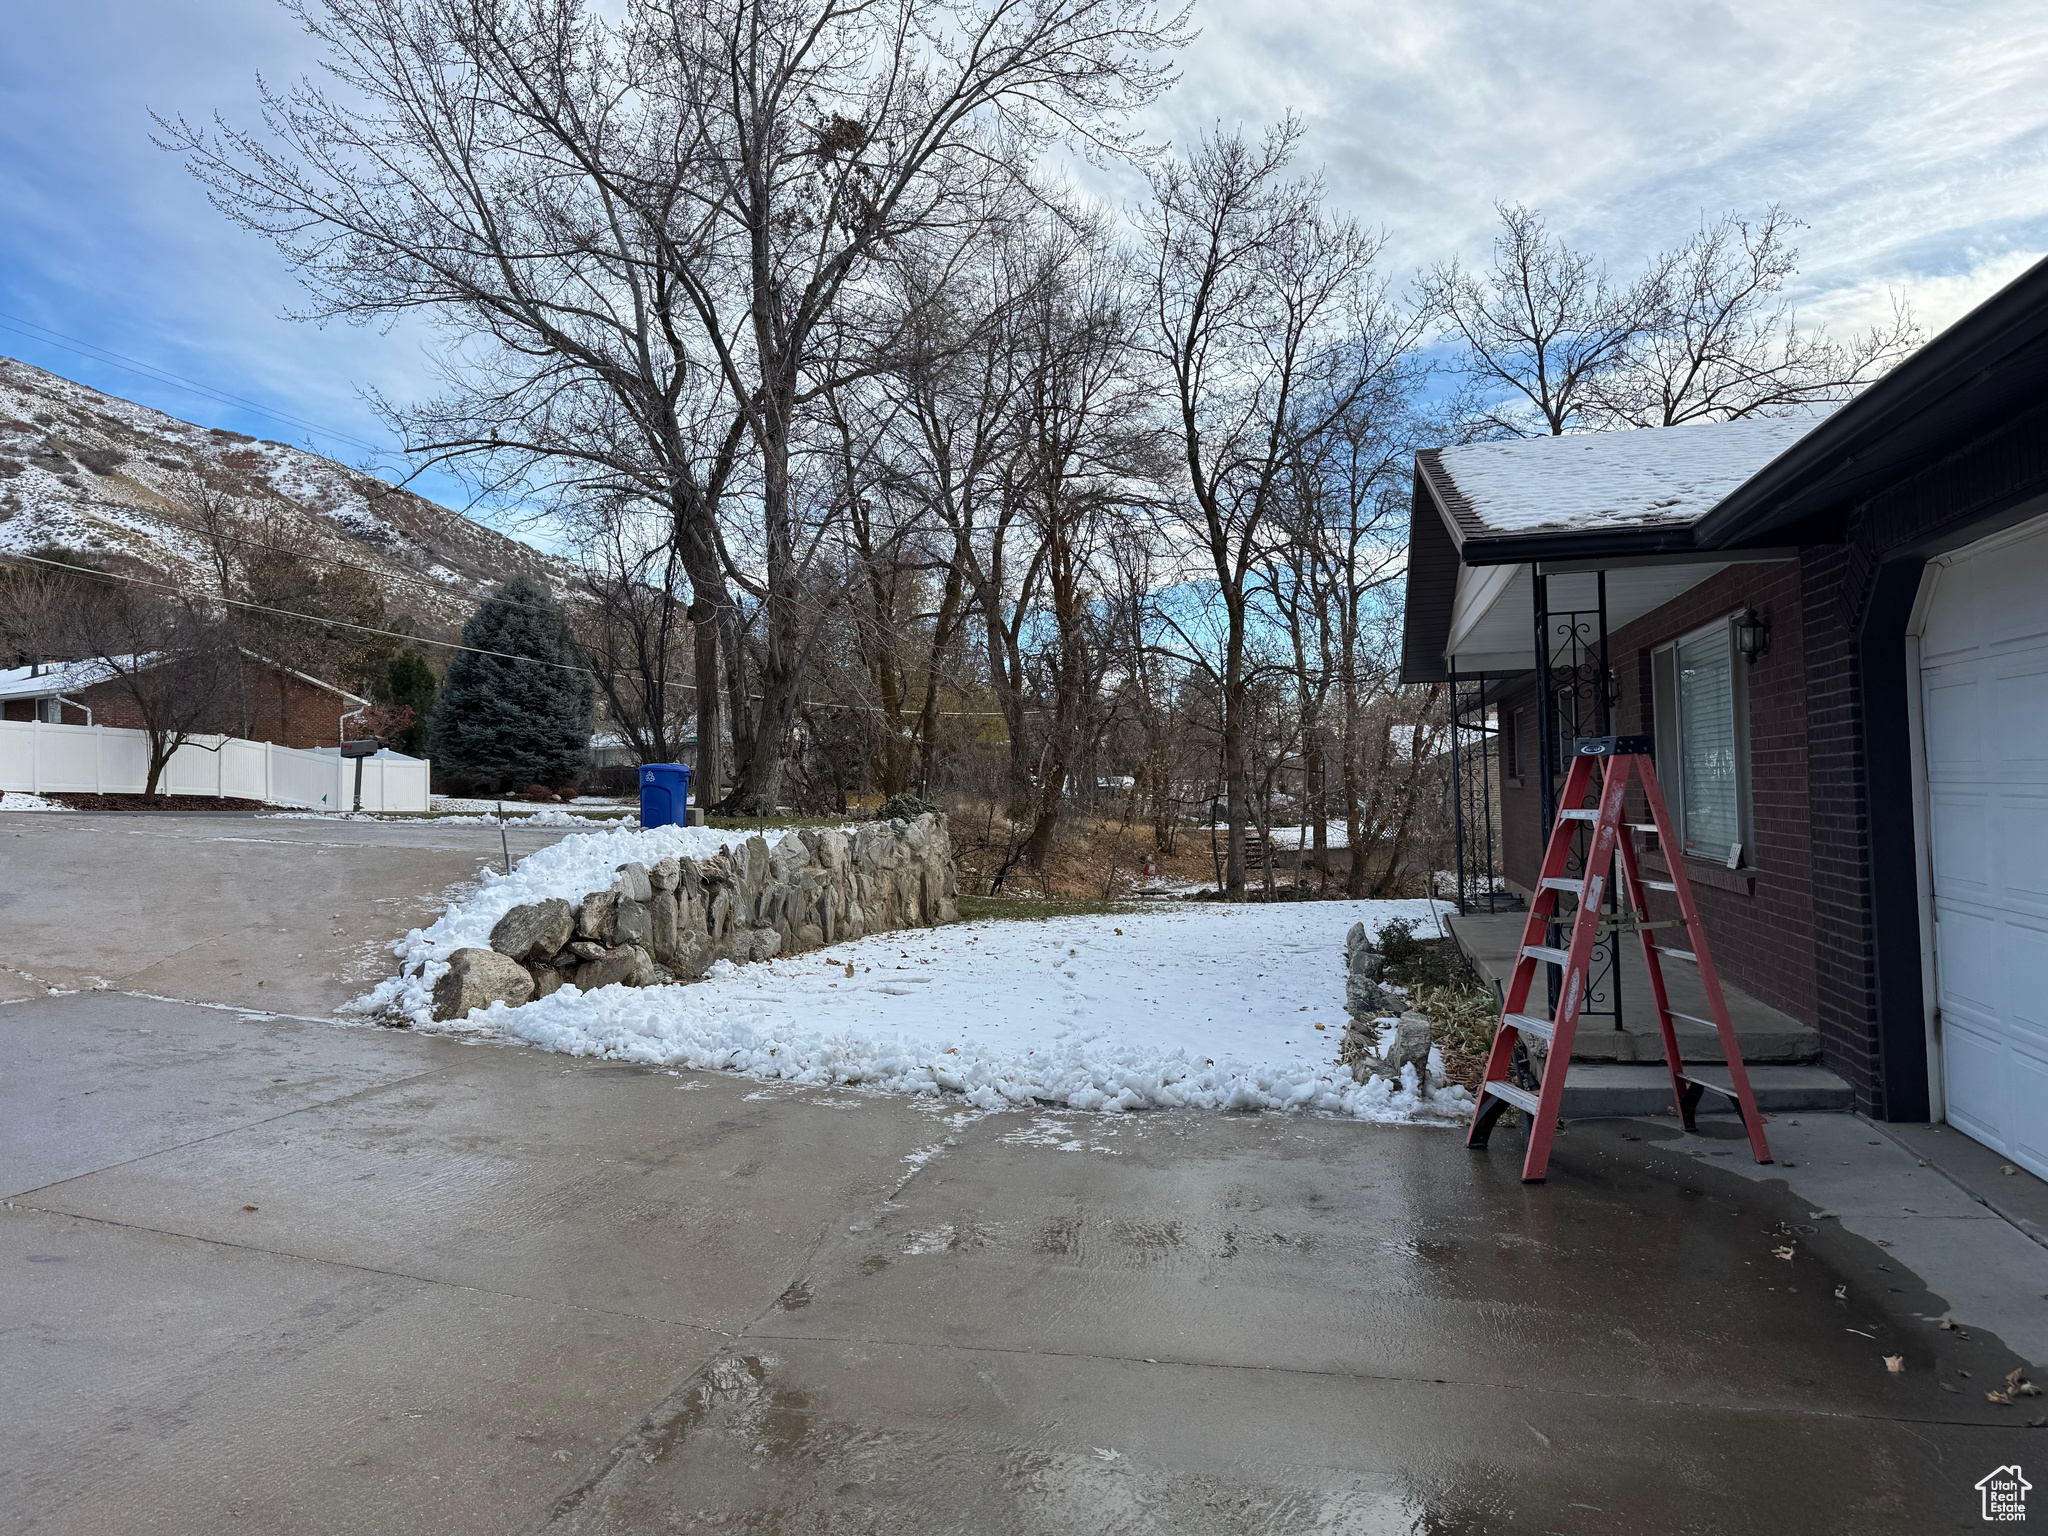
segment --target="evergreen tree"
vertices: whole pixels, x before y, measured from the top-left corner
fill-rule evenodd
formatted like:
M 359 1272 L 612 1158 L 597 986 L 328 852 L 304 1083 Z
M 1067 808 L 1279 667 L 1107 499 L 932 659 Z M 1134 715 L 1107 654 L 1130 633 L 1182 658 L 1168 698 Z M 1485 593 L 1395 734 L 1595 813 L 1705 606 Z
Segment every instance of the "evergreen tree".
M 453 784 L 481 791 L 519 790 L 529 785 L 563 786 L 580 779 L 586 764 L 594 701 L 592 679 L 580 669 L 576 650 L 559 609 L 541 584 L 521 576 L 492 594 L 465 625 L 462 640 L 469 649 L 458 653 L 447 669 L 432 715 L 433 756 Z
M 391 708 L 410 708 L 413 712 L 413 722 L 389 744 L 396 751 L 412 756 L 426 756 L 429 752 L 429 727 L 437 690 L 437 682 L 426 659 L 416 648 L 408 647 L 392 658 L 375 693 L 379 703 Z

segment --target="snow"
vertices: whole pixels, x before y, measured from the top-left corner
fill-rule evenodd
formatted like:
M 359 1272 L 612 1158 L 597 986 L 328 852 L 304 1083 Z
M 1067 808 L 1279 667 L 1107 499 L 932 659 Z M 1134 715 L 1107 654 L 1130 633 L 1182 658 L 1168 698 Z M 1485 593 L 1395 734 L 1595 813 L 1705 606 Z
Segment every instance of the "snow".
M 993 920 L 893 933 L 746 966 L 720 961 L 702 982 L 638 989 L 617 985 L 586 993 L 572 987 L 515 1009 L 499 1003 L 447 1024 L 431 1021 L 430 991 L 454 948 L 487 944 L 491 926 L 512 906 L 548 895 L 572 896 L 610 884 L 616 864 L 674 853 L 701 857 L 732 837 L 704 829 L 667 828 L 572 837 L 532 856 L 395 947 L 415 977 L 393 977 L 349 1007 L 352 1014 L 403 1014 L 420 1030 L 523 1042 L 558 1052 L 675 1067 L 733 1070 L 764 1079 L 918 1094 L 959 1093 L 977 1109 L 1048 1104 L 1101 1112 L 1144 1108 L 1309 1109 L 1369 1120 L 1451 1124 L 1471 1113 L 1466 1090 L 1441 1085 L 1424 1097 L 1410 1068 L 1401 1083 L 1356 1084 L 1335 1059 L 1343 1033 L 1343 934 L 1358 920 L 1374 932 L 1394 917 L 1432 925 L 1429 901 L 1300 902 L 1240 906 L 1204 903 L 1038 922 Z
M 32 793 L 7 791 L 0 793 L 0 811 L 69 811 L 73 808 Z
M 1548 530 L 1692 523 L 1818 425 L 1821 415 L 1802 415 L 1474 443 L 1440 450 L 1442 473 L 1470 505 L 1472 515 L 1460 519 L 1469 534 L 1485 535 Z

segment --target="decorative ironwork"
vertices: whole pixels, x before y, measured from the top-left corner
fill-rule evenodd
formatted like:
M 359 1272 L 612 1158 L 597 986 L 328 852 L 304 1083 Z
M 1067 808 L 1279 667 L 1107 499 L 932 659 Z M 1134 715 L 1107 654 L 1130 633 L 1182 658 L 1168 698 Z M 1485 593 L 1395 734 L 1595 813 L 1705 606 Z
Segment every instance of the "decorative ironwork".
M 1452 789 L 1455 848 L 1456 899 L 1459 912 L 1508 910 L 1517 900 L 1504 888 L 1498 841 L 1500 818 L 1501 728 L 1489 694 L 1489 681 L 1484 675 L 1454 674 L 1450 679 L 1453 736 Z
M 1542 793 L 1542 822 L 1546 836 L 1558 813 L 1557 796 L 1577 737 L 1611 735 L 1616 682 L 1610 665 L 1605 572 L 1596 573 L 1592 608 L 1552 609 L 1550 579 L 1539 567 L 1532 567 L 1535 637 L 1545 685 L 1538 688 L 1540 770 L 1537 775 Z M 1615 1030 L 1624 1028 L 1620 980 L 1620 934 L 1609 930 L 1597 941 L 1587 980 L 1588 994 L 1580 1016 L 1612 1017 Z M 1567 862 L 1566 876 L 1582 875 L 1587 851 L 1587 832 L 1581 829 Z M 1619 913 L 1618 895 L 1611 880 L 1605 895 L 1609 914 Z M 1562 927 L 1552 924 L 1549 943 L 1561 944 Z M 1593 805 L 1598 785 L 1588 792 L 1587 806 Z M 1549 980 L 1554 994 L 1559 979 L 1554 971 Z

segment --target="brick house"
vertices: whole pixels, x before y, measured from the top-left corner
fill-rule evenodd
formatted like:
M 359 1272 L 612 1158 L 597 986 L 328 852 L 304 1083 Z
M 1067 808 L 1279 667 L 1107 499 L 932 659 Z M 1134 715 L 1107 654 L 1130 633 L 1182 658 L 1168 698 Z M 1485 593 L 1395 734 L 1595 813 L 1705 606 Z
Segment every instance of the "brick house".
M 220 733 L 297 749 L 337 746 L 347 733 L 346 720 L 371 702 L 340 687 L 245 651 L 215 723 Z M 133 701 L 103 662 L 82 661 L 0 670 L 0 719 L 141 729 L 143 723 Z
M 1763 1018 L 1799 1032 L 1874 1119 L 1947 1122 L 2048 1177 L 2048 1009 L 2036 989 L 2048 970 L 2048 262 L 1984 303 L 1855 400 L 1820 418 L 1743 421 L 1465 446 L 1418 454 L 1410 536 L 1403 679 L 1447 685 L 1476 746 L 1459 756 L 1460 902 L 1468 950 L 1532 882 L 1572 735 L 1649 734 L 1683 845 L 1647 860 L 1683 858 L 1723 972 Z

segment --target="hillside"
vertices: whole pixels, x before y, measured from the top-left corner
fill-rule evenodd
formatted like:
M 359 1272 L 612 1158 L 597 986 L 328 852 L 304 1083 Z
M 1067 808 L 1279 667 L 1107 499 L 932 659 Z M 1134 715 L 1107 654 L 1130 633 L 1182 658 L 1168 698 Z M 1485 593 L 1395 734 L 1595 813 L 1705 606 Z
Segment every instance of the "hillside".
M 21 552 L 52 543 L 92 553 L 117 570 L 143 567 L 211 591 L 218 585 L 205 543 L 194 529 L 190 498 L 195 470 L 235 501 L 237 511 L 274 542 L 315 563 L 358 567 L 377 581 L 392 616 L 410 616 L 427 635 L 451 636 L 489 589 L 519 574 L 534 576 L 561 590 L 567 565 L 406 490 L 304 450 L 219 429 L 204 428 L 0 356 L 0 550 Z

